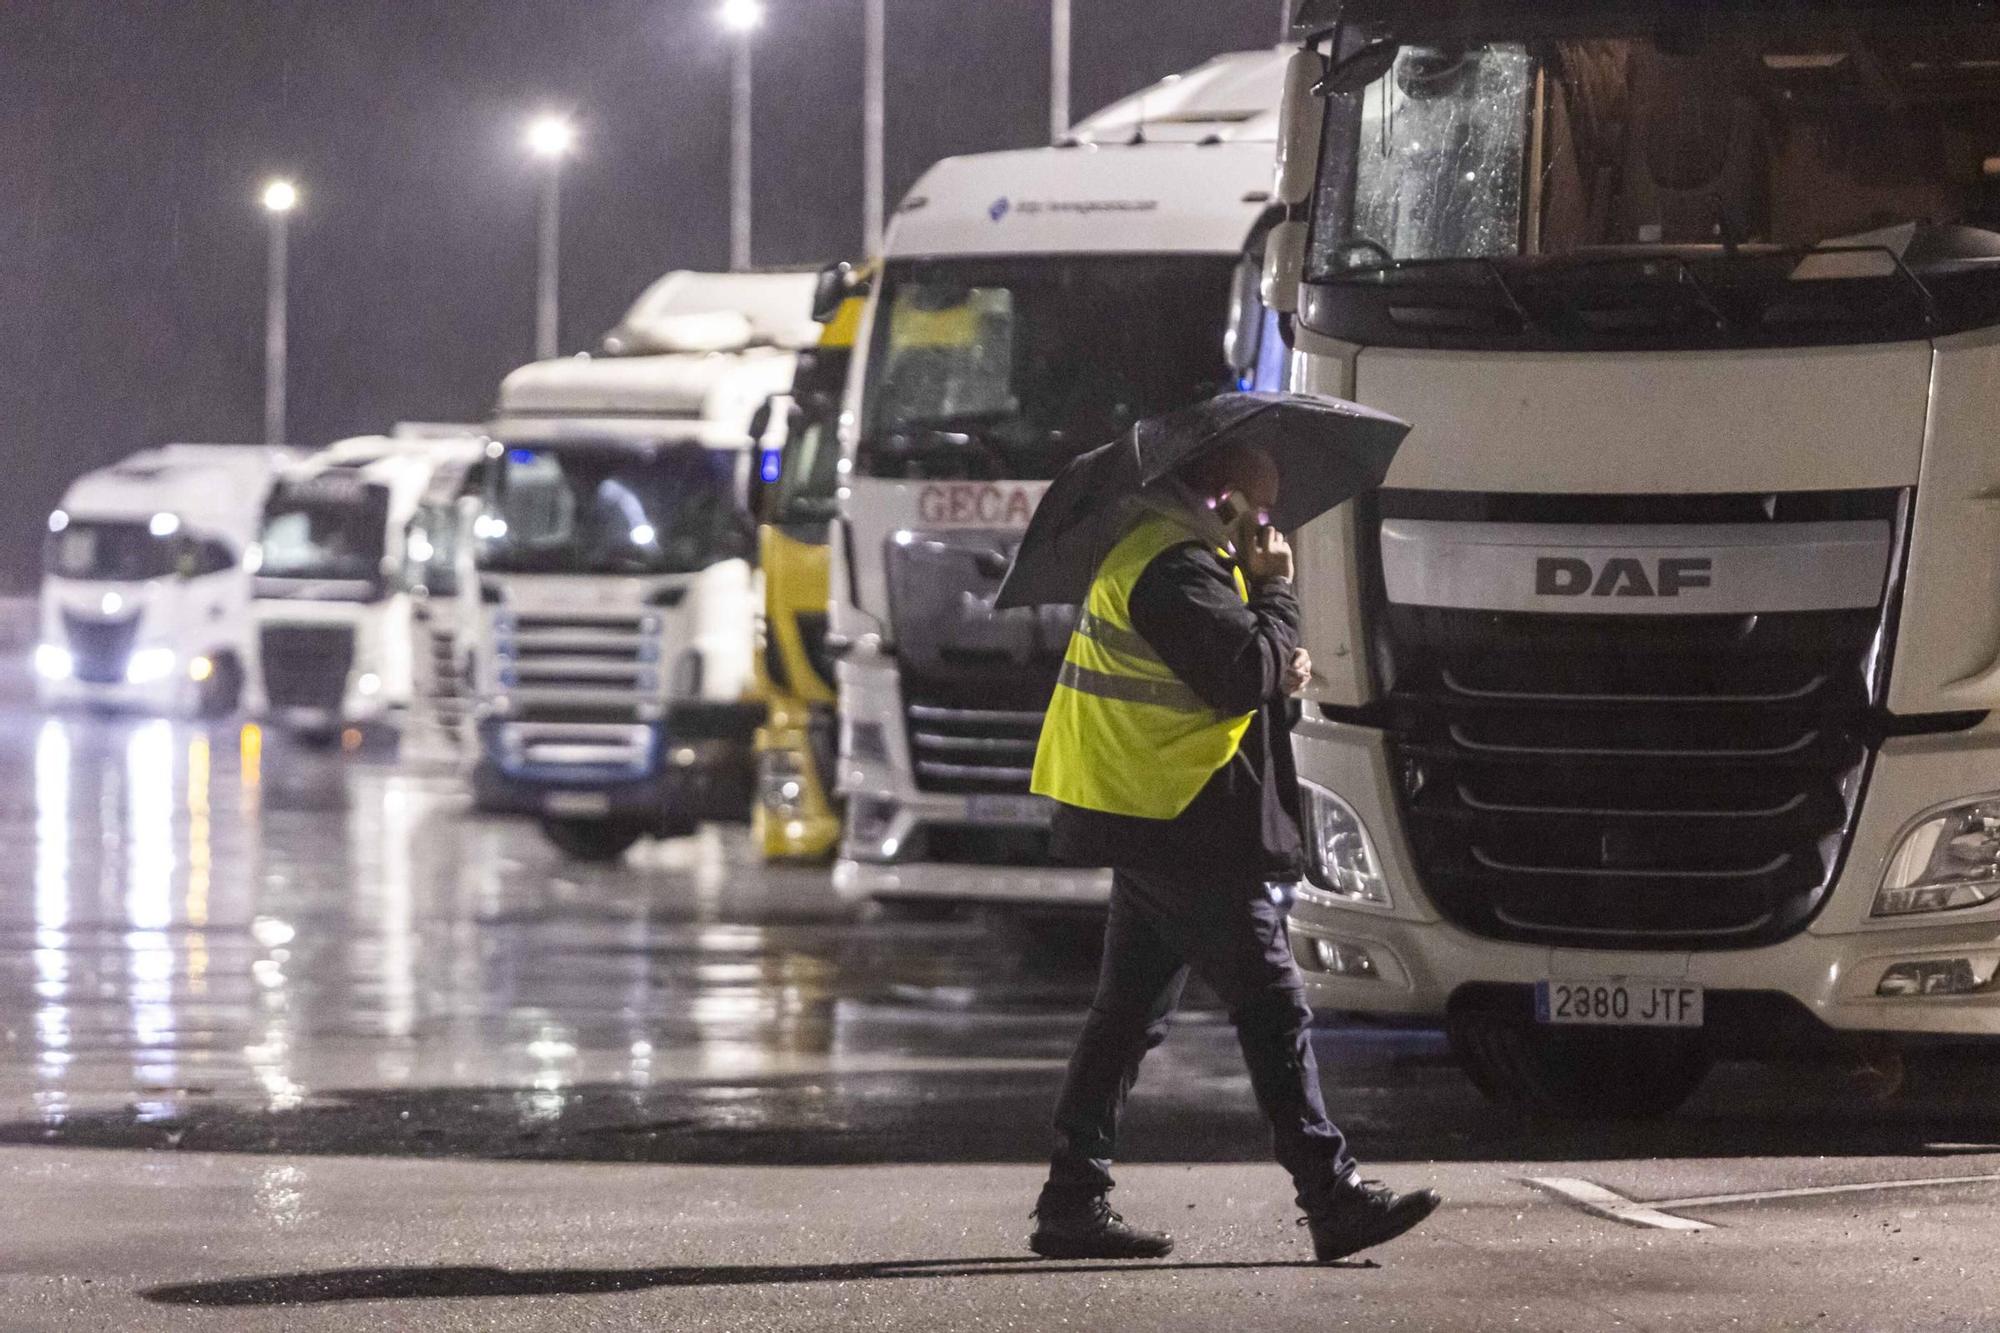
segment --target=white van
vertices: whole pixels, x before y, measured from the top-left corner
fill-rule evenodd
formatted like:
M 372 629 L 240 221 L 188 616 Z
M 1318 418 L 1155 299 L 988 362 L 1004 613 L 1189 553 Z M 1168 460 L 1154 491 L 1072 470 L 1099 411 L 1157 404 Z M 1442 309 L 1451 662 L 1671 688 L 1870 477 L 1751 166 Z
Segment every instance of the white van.
M 40 612 L 41 636 L 34 655 L 40 701 L 47 707 L 83 705 L 177 715 L 221 716 L 234 711 L 256 660 L 243 555 L 254 537 L 273 474 L 296 454 L 258 446 L 173 444 L 145 451 L 74 481 L 49 519 Z

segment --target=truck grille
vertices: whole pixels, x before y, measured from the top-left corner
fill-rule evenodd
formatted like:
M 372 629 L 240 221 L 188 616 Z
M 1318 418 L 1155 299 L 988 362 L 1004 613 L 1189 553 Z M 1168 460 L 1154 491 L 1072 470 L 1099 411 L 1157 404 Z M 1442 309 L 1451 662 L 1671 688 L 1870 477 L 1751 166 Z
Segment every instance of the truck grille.
M 99 684 L 119 683 L 124 680 L 127 663 L 137 632 L 138 619 L 136 615 L 114 620 L 86 618 L 65 610 L 63 617 L 63 626 L 73 660 L 74 676 L 80 681 Z
M 911 702 L 907 707 L 908 730 L 917 787 L 925 792 L 1024 795 L 1029 792 L 1032 766 L 1045 710 L 1021 711 L 957 707 L 925 702 Z
M 1440 911 L 1473 933 L 1495 938 L 1602 948 L 1734 948 L 1780 939 L 1803 927 L 1824 899 L 1845 853 L 1878 731 L 1879 661 L 1886 661 L 1884 608 L 1728 616 L 1544 614 L 1389 605 L 1377 586 L 1375 632 L 1400 810 L 1419 875 Z M 1882 517 L 1897 518 L 1898 496 L 1872 493 L 1849 501 Z M 1689 499 L 1670 500 L 1672 521 L 1688 521 Z M 1620 500 L 1618 521 L 1633 522 L 1633 500 Z
M 599 615 L 575 616 L 527 615 L 495 634 L 500 685 L 512 701 L 511 716 L 524 721 L 544 720 L 575 721 L 584 713 L 594 722 L 635 722 L 642 703 L 655 702 L 661 697 L 658 635 L 646 633 L 640 616 Z
M 355 650 L 352 627 L 290 624 L 267 624 L 262 627 L 260 637 L 261 666 L 267 700 L 273 706 L 337 710 L 341 706 Z
M 931 793 L 1026 794 L 1029 788 L 1035 745 L 1076 616 L 1073 606 L 997 611 L 992 604 L 1019 533 L 974 531 L 910 535 L 885 547 L 916 786 Z

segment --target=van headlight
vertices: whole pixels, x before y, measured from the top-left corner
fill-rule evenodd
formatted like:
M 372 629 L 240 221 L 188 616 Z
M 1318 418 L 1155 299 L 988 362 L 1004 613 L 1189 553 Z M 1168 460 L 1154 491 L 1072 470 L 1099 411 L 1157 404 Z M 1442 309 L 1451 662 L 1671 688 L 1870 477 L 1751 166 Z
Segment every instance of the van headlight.
M 71 679 L 74 669 L 74 660 L 70 651 L 60 645 L 45 642 L 37 645 L 34 654 L 34 666 L 38 675 L 47 680 L 58 681 Z
M 1309 784 L 1301 784 L 1310 881 L 1300 887 L 1299 898 L 1339 906 L 1358 906 L 1379 909 L 1392 908 L 1392 899 L 1364 825 L 1350 806 L 1328 790 Z
M 2000 898 L 2000 797 L 1961 804 L 1925 819 L 1904 836 L 1891 857 L 1873 906 L 1873 915 L 1883 917 L 1953 910 L 1984 905 Z
M 175 672 L 177 664 L 176 656 L 172 649 L 161 647 L 139 649 L 132 654 L 127 663 L 125 677 L 128 684 L 139 685 L 148 684 L 164 679 Z

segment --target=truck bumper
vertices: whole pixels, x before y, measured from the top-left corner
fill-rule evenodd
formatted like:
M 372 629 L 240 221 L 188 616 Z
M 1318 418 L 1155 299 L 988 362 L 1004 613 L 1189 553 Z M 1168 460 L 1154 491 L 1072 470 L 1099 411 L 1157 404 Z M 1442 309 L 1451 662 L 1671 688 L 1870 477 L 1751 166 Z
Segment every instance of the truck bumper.
M 85 682 L 72 679 L 56 681 L 37 679 L 37 699 L 41 707 L 52 710 L 79 708 L 173 717 L 190 716 L 195 710 L 195 691 L 182 673 L 176 673 L 168 678 L 143 684 Z
M 898 673 L 893 663 L 847 659 L 839 663 L 841 739 L 837 782 L 848 803 L 842 857 L 835 865 L 834 888 L 845 899 L 979 903 L 1038 908 L 1100 908 L 1109 901 L 1109 873 L 1075 870 L 1049 862 L 1046 831 L 1053 807 L 1045 800 L 1017 792 L 987 795 L 924 790 L 916 783 Z
M 1110 900 L 1110 873 L 1053 868 L 947 864 L 922 861 L 882 864 L 844 858 L 835 863 L 833 883 L 836 894 L 844 900 L 960 902 L 1020 907 L 1101 908 Z
M 669 723 L 645 725 L 645 746 L 634 763 L 613 768 L 589 763 L 536 762 L 532 751 L 510 743 L 506 719 L 489 717 L 478 724 L 479 754 L 471 775 L 475 808 L 491 812 L 633 823 L 662 836 L 685 834 L 704 819 L 742 820 L 749 810 L 752 718 L 739 737 L 707 735 L 677 735 Z
M 1655 978 L 1702 986 L 1715 999 L 1711 1014 L 1729 1013 L 1733 997 L 1777 997 L 1780 1007 L 1802 1013 L 1827 1032 L 2000 1038 L 2000 988 L 1976 994 L 1884 997 L 1876 993 L 1886 971 L 1898 963 L 2000 956 L 2000 906 L 1884 919 L 1869 915 L 1888 860 L 1907 828 L 1944 804 L 1992 793 L 2000 784 L 2000 733 L 1889 738 L 1877 755 L 1847 856 L 1820 912 L 1806 929 L 1780 942 L 1759 948 L 1698 951 L 1589 950 L 1498 941 L 1474 935 L 1441 918 L 1424 893 L 1396 812 L 1386 747 L 1379 731 L 1310 721 L 1297 736 L 1300 777 L 1341 795 L 1365 824 L 1394 899 L 1390 910 L 1356 908 L 1303 892 L 1291 915 L 1292 942 L 1316 1009 L 1415 1021 L 1440 1021 L 1453 1006 L 1484 996 L 1525 996 L 1544 979 L 1614 977 Z M 1338 956 L 1333 944 L 1367 951 L 1373 976 L 1336 975 L 1322 962 L 1324 953 Z

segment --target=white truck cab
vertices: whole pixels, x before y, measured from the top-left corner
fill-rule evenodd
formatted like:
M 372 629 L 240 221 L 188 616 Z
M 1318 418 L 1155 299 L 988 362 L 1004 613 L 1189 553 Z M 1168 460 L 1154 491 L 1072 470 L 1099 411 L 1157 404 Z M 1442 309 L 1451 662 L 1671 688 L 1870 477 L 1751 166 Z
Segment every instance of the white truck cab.
M 1318 1007 L 1447 1026 L 1467 1070 L 1494 1096 L 1584 1113 L 1661 1112 L 1688 1095 L 1715 1054 L 1856 1038 L 2000 1036 L 2000 238 L 2000 24 L 1989 7 L 1948 2 L 1684 5 L 1623 0 L 1308 0 L 1286 106 L 1266 295 L 1295 316 L 1294 380 L 1414 422 L 1382 490 L 1308 525 L 1295 545 L 1315 680 L 1296 745 L 1315 854 L 1291 926 Z
M 329 740 L 347 727 L 399 719 L 413 698 L 413 664 L 410 595 L 402 580 L 405 529 L 435 471 L 442 465 L 463 465 L 484 454 L 482 436 L 441 434 L 433 428 L 405 435 L 357 437 L 332 444 L 278 476 L 267 498 L 253 560 L 260 668 L 253 683 L 254 710 L 294 735 L 313 740 Z
M 649 289 L 605 344 L 613 353 L 530 364 L 503 381 L 472 532 L 479 604 L 469 656 L 476 701 L 475 799 L 481 808 L 534 814 L 555 844 L 578 858 L 614 858 L 640 837 L 685 835 L 704 818 L 747 818 L 753 773 L 752 738 L 762 710 L 753 693 L 753 623 L 762 593 L 754 563 L 756 527 L 744 504 L 754 413 L 792 382 L 796 352 L 816 340 L 810 272 L 726 275 L 675 273 Z
M 842 420 L 843 490 L 831 548 L 830 647 L 839 654 L 839 784 L 850 810 L 834 883 L 843 896 L 906 904 L 976 902 L 1036 910 L 1102 906 L 1109 876 L 1052 865 L 1048 849 L 1050 806 L 1028 792 L 1033 751 L 1074 617 L 1072 607 L 995 613 L 992 597 L 1046 484 L 1069 459 L 1122 433 L 1135 420 L 1239 386 L 1276 387 L 1285 351 L 1257 302 L 1255 254 L 1268 204 L 1275 112 L 1287 54 L 1270 50 L 1225 56 L 1098 113 L 1061 146 L 947 159 L 926 172 L 897 209 L 857 347 Z
M 172 444 L 145 451 L 74 481 L 49 519 L 40 609 L 41 635 L 34 657 L 40 701 L 50 707 L 80 705 L 175 715 L 221 716 L 233 711 L 256 662 L 248 580 L 243 565 L 272 476 L 294 453 L 247 445 Z
M 463 759 L 471 691 L 467 671 L 469 644 L 476 634 L 480 606 L 472 557 L 472 532 L 483 487 L 486 452 L 482 444 L 475 457 L 439 464 L 404 527 L 402 588 L 410 600 L 412 680 L 411 727 L 404 733 L 405 753 L 414 739 L 417 750 L 439 757 Z

